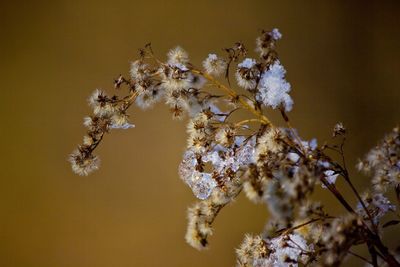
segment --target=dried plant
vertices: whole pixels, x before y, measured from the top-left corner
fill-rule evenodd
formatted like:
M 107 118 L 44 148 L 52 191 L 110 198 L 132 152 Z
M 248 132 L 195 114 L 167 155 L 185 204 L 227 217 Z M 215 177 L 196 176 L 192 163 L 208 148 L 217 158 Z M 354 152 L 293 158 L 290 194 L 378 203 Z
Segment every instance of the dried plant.
M 234 200 L 242 190 L 252 202 L 266 204 L 271 214 L 264 231 L 258 235 L 247 235 L 237 251 L 237 266 L 339 266 L 349 254 L 356 257 L 373 266 L 400 266 L 395 251 L 390 251 L 383 243 L 381 238 L 383 230 L 399 223 L 398 219 L 382 222 L 388 213 L 400 218 L 395 212 L 396 206 L 389 199 L 388 192 L 394 191 L 398 202 L 400 198 L 400 137 L 399 128 L 395 128 L 357 165 L 358 169 L 372 176 L 370 189 L 361 194 L 354 187 L 347 168 L 343 150 L 346 138 L 346 130 L 342 123 L 335 124 L 332 139 L 319 146 L 315 139 L 308 141 L 302 140 L 290 123 L 288 112 L 292 109 L 293 101 L 289 94 L 291 87 L 285 78 L 285 70 L 278 58 L 276 43 L 283 36 L 276 28 L 271 31 L 263 31 L 256 41 L 256 51 L 259 55 L 258 59 L 246 58 L 247 50 L 242 43 L 236 43 L 233 47 L 224 49 L 224 56 L 210 54 L 199 68 L 190 63 L 187 52 L 179 47 L 169 51 L 166 63 L 154 56 L 150 43 L 140 50 L 139 59 L 132 63 L 129 78 L 120 75 L 114 82 L 115 89 L 127 89 L 125 97 L 111 96 L 97 89 L 88 100 L 94 114 L 84 119 L 84 124 L 88 129 L 82 145 L 70 156 L 73 170 L 80 175 L 87 175 L 98 168 L 99 158 L 92 153 L 106 134 L 117 128 L 132 128 L 127 111 L 133 103 L 145 110 L 162 100 L 169 107 L 174 119 L 182 119 L 186 113 L 189 118 L 187 148 L 179 168 L 179 175 L 192 190 L 199 201 L 188 209 L 188 225 L 186 240 L 193 247 L 200 250 L 207 247 L 209 236 L 213 233 L 212 224 L 221 209 Z M 340 216 L 328 213 L 312 195 L 315 190 L 325 190 L 333 195 L 344 208 L 344 213 Z M 358 205 L 354 208 L 335 185 L 336 179 L 343 179 L 357 198 Z M 282 127 L 273 124 L 263 111 L 269 108 L 280 113 L 286 125 Z M 370 254 L 368 258 L 355 254 L 351 248 L 356 245 L 365 245 Z M 247 112 L 248 118 L 240 121 L 234 120 L 232 114 L 241 110 Z M 237 85 L 235 90 L 231 77 L 235 77 Z M 342 160 L 334 161 L 335 153 Z

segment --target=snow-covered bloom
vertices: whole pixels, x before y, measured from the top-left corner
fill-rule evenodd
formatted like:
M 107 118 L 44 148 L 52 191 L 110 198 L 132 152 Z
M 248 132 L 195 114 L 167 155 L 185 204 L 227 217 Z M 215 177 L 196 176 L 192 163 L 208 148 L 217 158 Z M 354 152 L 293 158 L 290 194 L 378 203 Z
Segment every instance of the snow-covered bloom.
M 239 146 L 240 147 L 236 150 L 237 156 L 236 154 L 237 160 L 236 160 L 240 165 L 240 167 L 248 166 L 250 164 L 255 164 L 254 157 L 256 141 L 254 136 L 253 138 L 252 138 L 248 140 L 241 140 L 238 138 L 236 138 L 236 142 Z
M 219 57 L 215 54 L 209 54 L 207 58 L 203 61 L 203 66 L 207 74 L 208 73 L 209 74 L 218 76 L 223 74 L 226 70 L 227 66 L 227 62 L 223 59 Z
M 128 115 L 124 113 L 116 113 L 111 117 L 111 121 L 110 128 L 115 129 L 125 129 L 134 128 L 135 126 L 128 121 Z
M 257 61 L 251 58 L 247 58 L 242 61 L 242 62 L 238 64 L 237 69 L 235 74 L 238 85 L 243 88 L 247 90 L 254 90 L 257 83 L 257 79 L 259 76 L 259 71 L 256 67 Z
M 270 249 L 274 251 L 269 257 L 269 261 L 275 266 L 288 266 L 287 261 L 294 262 L 300 262 L 302 261 L 301 257 L 304 251 L 308 252 L 312 249 L 307 245 L 307 242 L 300 235 L 296 234 L 290 234 L 286 236 L 284 235 L 275 238 L 270 241 Z M 297 264 L 293 264 L 293 266 L 297 266 Z
M 242 61 L 242 62 L 238 64 L 238 68 L 244 68 L 249 69 L 253 68 L 256 64 L 256 60 L 251 58 L 247 58 Z
M 290 234 L 279 236 L 275 238 L 263 240 L 260 236 L 255 236 L 247 235 L 244 240 L 241 246 L 237 251 L 238 259 L 238 266 L 256 266 L 263 267 L 261 266 L 297 267 L 299 262 L 306 262 L 308 253 L 312 252 L 312 247 L 309 246 L 304 238 L 297 234 Z
M 240 147 L 236 149 L 229 148 L 229 149 L 218 150 L 218 147 L 213 151 L 210 152 L 203 158 L 204 162 L 211 162 L 213 166 L 214 171 L 222 176 L 226 176 L 227 173 L 232 173 L 232 175 L 237 172 L 240 168 L 244 167 L 253 162 L 254 154 L 254 139 L 251 139 L 244 144 Z
M 282 105 L 286 111 L 290 111 L 293 106 L 293 101 L 289 94 L 291 87 L 289 83 L 285 79 L 285 75 L 286 71 L 279 61 L 276 61 L 269 69 L 262 74 L 257 97 L 265 106 L 268 106 L 274 109 L 278 108 Z
M 210 173 L 202 172 L 199 171 L 195 168 L 198 167 L 198 159 L 202 158 L 193 150 L 189 150 L 185 152 L 184 157 L 179 167 L 179 173 L 181 177 L 185 182 L 192 190 L 195 196 L 200 199 L 206 199 L 210 196 L 212 191 L 217 185 L 217 184 Z
M 208 198 L 211 194 L 212 191 L 217 185 L 216 181 L 213 179 L 211 174 L 209 173 L 203 173 L 195 171 L 194 171 L 191 176 L 186 179 L 185 181 L 191 188 L 193 192 L 196 197 L 203 200 Z

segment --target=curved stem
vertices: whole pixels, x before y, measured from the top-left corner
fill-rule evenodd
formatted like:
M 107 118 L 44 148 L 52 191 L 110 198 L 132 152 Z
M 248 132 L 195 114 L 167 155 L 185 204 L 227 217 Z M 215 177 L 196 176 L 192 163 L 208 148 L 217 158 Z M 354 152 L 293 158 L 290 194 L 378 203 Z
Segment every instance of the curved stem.
M 272 124 L 270 120 L 259 111 L 257 110 L 253 107 L 245 100 L 238 95 L 234 90 L 229 87 L 226 86 L 220 82 L 212 76 L 199 70 L 193 69 L 190 71 L 195 74 L 203 76 L 204 78 L 213 84 L 218 88 L 221 89 L 230 95 L 231 97 L 238 98 L 238 100 L 244 108 L 248 110 L 259 118 L 263 123 L 264 124 L 272 126 Z
M 235 122 L 235 126 L 240 126 L 247 123 L 252 122 L 257 122 L 255 123 L 259 122 L 263 123 L 263 121 L 259 119 L 248 119 L 240 121 L 236 123 Z

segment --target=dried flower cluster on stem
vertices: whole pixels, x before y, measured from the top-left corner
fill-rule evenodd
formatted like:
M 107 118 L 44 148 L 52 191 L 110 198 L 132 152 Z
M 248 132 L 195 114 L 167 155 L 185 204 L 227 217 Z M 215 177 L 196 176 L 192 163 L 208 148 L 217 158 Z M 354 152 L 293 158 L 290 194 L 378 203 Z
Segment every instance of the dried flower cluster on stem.
M 199 200 L 188 211 L 188 225 L 186 241 L 196 249 L 204 249 L 209 245 L 208 237 L 213 233 L 212 224 L 221 210 L 243 192 L 251 202 L 264 204 L 269 208 L 270 216 L 263 232 L 257 235 L 247 235 L 237 250 L 237 266 L 339 266 L 348 256 L 354 256 L 371 265 L 400 266 L 398 258 L 382 241 L 382 230 L 399 224 L 399 220 L 384 221 L 388 212 L 398 217 L 395 204 L 400 198 L 400 138 L 399 127 L 395 129 L 380 142 L 358 165 L 358 169 L 372 176 L 371 188 L 361 194 L 354 186 L 346 166 L 344 152 L 346 130 L 341 122 L 334 126 L 331 140 L 319 146 L 316 140 L 303 140 L 292 126 L 288 114 L 293 109 L 293 101 L 290 95 L 291 85 L 286 79 L 286 71 L 278 57 L 276 46 L 282 35 L 276 28 L 271 31 L 263 31 L 256 41 L 257 58 L 248 57 L 248 51 L 241 42 L 225 50 L 221 56 L 211 52 L 199 68 L 191 63 L 187 52 L 180 47 L 170 50 L 165 62 L 157 58 L 149 44 L 140 50 L 139 60 L 132 62 L 129 77 L 119 76 L 114 83 L 115 89 L 127 91 L 125 96 L 109 96 L 101 90 L 96 90 L 88 100 L 94 114 L 84 119 L 84 124 L 88 130 L 82 144 L 70 156 L 73 171 L 80 175 L 87 175 L 98 168 L 99 158 L 92 153 L 106 135 L 115 129 L 127 129 L 135 126 L 129 122 L 128 108 L 134 104 L 143 109 L 151 108 L 156 103 L 163 102 L 168 106 L 174 119 L 188 117 L 187 130 L 187 148 L 179 168 L 179 175 Z M 334 196 L 343 207 L 343 216 L 329 214 L 313 195 L 316 190 L 325 190 Z M 343 179 L 359 203 L 354 208 L 335 184 L 337 179 Z M 277 126 L 265 114 L 266 109 L 276 110 L 283 118 L 285 126 Z M 366 258 L 350 250 L 357 245 L 365 245 L 370 255 Z M 246 112 L 248 119 L 237 121 L 232 114 L 242 110 Z M 394 191 L 397 199 L 391 202 L 389 191 Z M 339 154 L 341 162 L 335 161 L 333 154 Z M 232 76 L 236 81 L 237 86 L 233 86 Z

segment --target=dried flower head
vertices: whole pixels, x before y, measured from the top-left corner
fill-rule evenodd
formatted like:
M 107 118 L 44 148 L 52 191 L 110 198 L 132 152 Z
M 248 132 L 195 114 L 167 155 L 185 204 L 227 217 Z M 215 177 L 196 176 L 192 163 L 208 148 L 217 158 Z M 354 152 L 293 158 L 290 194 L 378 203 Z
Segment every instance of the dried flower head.
M 177 47 L 173 49 L 168 52 L 168 63 L 172 65 L 187 64 L 189 61 L 189 57 L 187 52 L 182 48 L 178 46 Z
M 260 73 L 258 69 L 256 64 L 256 60 L 249 58 L 245 58 L 242 62 L 238 64 L 236 72 L 236 78 L 239 86 L 247 90 L 254 90 L 258 81 Z
M 77 150 L 73 152 L 70 156 L 69 161 L 70 161 L 72 166 L 72 170 L 77 174 L 82 176 L 86 176 L 88 175 L 99 168 L 100 161 L 98 157 L 94 155 L 93 155 L 87 151 L 87 147 L 88 146 L 84 145 Z
M 227 62 L 223 59 L 219 57 L 215 54 L 209 54 L 207 58 L 203 61 L 203 66 L 206 72 L 207 73 L 212 75 L 219 76 L 226 72 L 227 66 Z

